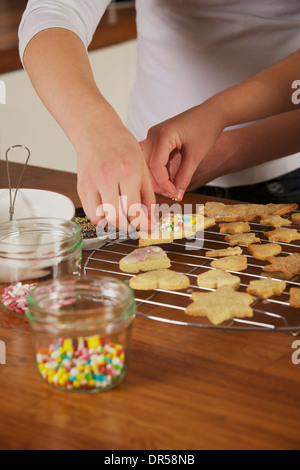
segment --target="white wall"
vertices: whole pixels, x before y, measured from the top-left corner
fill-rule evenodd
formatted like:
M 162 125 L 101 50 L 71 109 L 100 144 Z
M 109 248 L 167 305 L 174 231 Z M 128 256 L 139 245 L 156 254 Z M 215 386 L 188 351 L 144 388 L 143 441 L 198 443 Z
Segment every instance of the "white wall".
M 12 73 L 0 75 L 0 79 L 6 84 L 6 104 L 0 104 L 0 158 L 4 160 L 6 149 L 15 144 L 24 144 L 31 150 L 30 164 L 47 168 L 76 172 L 76 154 L 72 146 L 61 129 L 39 100 L 25 72 L 21 70 Z M 134 78 L 135 73 L 136 41 L 129 41 L 119 45 L 113 46 L 90 53 L 90 59 L 97 84 L 102 93 L 114 107 L 123 121 L 125 122 L 130 91 Z M 10 153 L 11 161 L 20 161 L 22 157 L 21 153 Z

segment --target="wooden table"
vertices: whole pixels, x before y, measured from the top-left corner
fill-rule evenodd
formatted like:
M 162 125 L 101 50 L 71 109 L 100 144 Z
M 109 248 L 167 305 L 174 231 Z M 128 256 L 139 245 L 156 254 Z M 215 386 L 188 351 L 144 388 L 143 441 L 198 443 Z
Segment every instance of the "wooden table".
M 300 366 L 292 363 L 292 344 L 295 338 L 284 332 L 223 331 L 179 326 L 157 323 L 145 318 L 137 317 L 134 326 L 129 372 L 123 384 L 114 390 L 94 395 L 76 396 L 55 392 L 42 383 L 35 370 L 33 350 L 27 321 L 13 318 L 0 312 L 0 340 L 5 341 L 7 350 L 7 365 L 0 365 L 0 449 L 82 449 L 129 450 L 146 449 L 150 450 L 243 449 L 300 449 Z M 75 175 L 30 167 L 24 178 L 23 187 L 40 188 L 58 191 L 72 198 L 75 204 L 79 205 Z M 7 187 L 3 161 L 0 165 L 0 187 Z M 199 203 L 205 199 L 191 194 L 185 201 Z M 13 165 L 13 172 L 18 171 L 18 165 Z
M 0 74 L 20 69 L 22 68 L 18 48 L 18 28 L 28 0 L 1 0 L 0 7 Z M 112 4 L 105 13 L 94 35 L 93 40 L 89 48 L 90 51 L 109 46 L 137 38 L 134 2 L 126 4 Z

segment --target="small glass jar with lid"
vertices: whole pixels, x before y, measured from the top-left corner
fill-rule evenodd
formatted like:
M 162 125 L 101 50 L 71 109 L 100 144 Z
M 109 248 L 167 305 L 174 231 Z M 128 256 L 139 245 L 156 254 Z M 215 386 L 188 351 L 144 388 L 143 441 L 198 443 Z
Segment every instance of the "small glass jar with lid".
M 29 291 L 39 283 L 45 280 L 71 275 L 80 275 L 83 241 L 80 229 L 75 222 L 52 218 L 32 218 L 0 223 L 0 309 L 17 316 L 24 317 L 26 312 L 27 298 Z
M 110 277 L 83 277 L 60 279 L 44 283 L 33 289 L 29 295 L 27 315 L 33 336 L 37 369 L 42 380 L 56 390 L 73 393 L 94 393 L 110 389 L 121 383 L 127 371 L 129 346 L 133 321 L 135 317 L 136 307 L 133 291 L 126 283 Z

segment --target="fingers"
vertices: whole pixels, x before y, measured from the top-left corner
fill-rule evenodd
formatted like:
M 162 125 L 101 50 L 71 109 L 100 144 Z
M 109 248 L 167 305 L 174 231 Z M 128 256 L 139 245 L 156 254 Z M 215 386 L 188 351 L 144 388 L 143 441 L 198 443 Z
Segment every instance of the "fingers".
M 78 184 L 78 192 L 82 205 L 84 211 L 87 216 L 93 224 L 97 225 L 104 217 L 104 213 L 99 210 L 102 205 L 102 200 L 100 195 L 98 191 L 94 190 L 94 191 L 89 190 L 89 188 L 84 188 Z
M 192 108 L 178 115 L 151 128 L 148 132 L 147 139 L 142 145 L 144 155 L 152 176 L 155 181 L 154 187 L 156 191 L 167 196 L 181 201 L 199 164 L 213 147 L 224 128 L 224 119 L 215 105 L 213 101 L 210 100 L 198 106 Z
M 192 151 L 186 154 L 182 159 L 179 167 L 178 167 L 174 182 L 175 186 L 176 186 L 177 190 L 176 196 L 178 201 L 181 201 L 187 189 L 198 166 L 198 157 L 194 156 Z
M 78 185 L 78 191 L 84 209 L 86 214 L 95 225 L 99 225 L 104 228 L 108 223 L 122 231 L 127 233 L 138 229 L 149 232 L 154 224 L 152 214 L 154 210 L 155 202 L 155 194 L 151 182 L 150 174 L 141 153 L 129 165 L 125 158 L 116 165 L 109 165 L 110 168 L 105 170 L 104 165 L 95 167 L 92 172 L 85 173 L 85 177 L 79 179 L 85 183 Z
M 145 231 L 151 231 L 153 219 L 152 216 L 152 210 L 154 213 L 155 201 L 156 203 L 155 196 L 151 181 L 150 174 L 143 160 L 139 162 L 141 165 L 141 176 L 140 180 L 137 179 L 134 185 L 129 179 L 123 179 L 120 183 L 120 193 L 126 204 L 126 209 L 124 206 L 124 212 L 128 213 L 129 229 L 134 230 L 139 229 Z
M 155 216 L 156 199 L 153 190 L 150 179 L 146 177 L 143 182 L 141 190 L 141 200 L 142 204 L 146 211 L 148 220 L 148 232 L 151 232 L 150 233 L 155 230 L 156 221 Z
M 171 153 L 170 158 L 167 167 L 169 175 L 169 179 L 174 183 L 176 176 L 176 175 L 181 164 L 182 158 L 181 153 L 177 150 L 175 150 Z
M 170 181 L 169 174 L 167 167 L 171 153 L 177 147 L 167 138 L 156 138 L 155 131 L 150 132 L 146 140 L 143 145 L 143 150 L 148 167 L 154 180 L 154 187 L 156 191 L 169 197 L 174 197 L 176 190 L 174 184 Z
M 103 202 L 102 206 L 105 213 L 105 218 L 108 223 L 122 231 L 127 232 L 129 228 L 129 223 L 127 215 L 126 199 L 120 195 L 119 188 L 116 182 L 115 185 L 109 188 L 109 191 L 103 189 L 101 195 Z
M 148 141 L 148 143 L 146 149 L 145 148 L 146 140 L 139 142 L 140 147 L 143 152 L 144 157 L 149 170 L 150 170 L 150 166 L 149 166 L 152 149 L 151 151 L 151 146 Z M 158 194 L 162 194 L 162 190 L 156 181 L 151 171 L 149 171 L 151 183 L 152 183 L 152 187 L 154 192 Z

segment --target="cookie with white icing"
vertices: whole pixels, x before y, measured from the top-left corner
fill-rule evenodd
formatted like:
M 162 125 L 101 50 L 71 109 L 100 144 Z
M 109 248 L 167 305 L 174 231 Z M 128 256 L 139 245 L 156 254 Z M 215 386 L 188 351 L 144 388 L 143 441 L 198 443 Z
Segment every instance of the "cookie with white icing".
M 169 268 L 171 264 L 170 260 L 164 251 L 160 247 L 156 246 L 149 246 L 145 247 L 136 249 L 132 252 L 121 259 L 119 265 L 121 271 L 128 273 L 134 274 L 144 270 L 144 272 L 165 268 Z
M 142 231 L 139 232 L 139 246 L 144 246 L 160 244 L 171 243 L 177 240 L 194 236 L 197 233 L 215 225 L 215 219 L 205 217 L 201 214 L 190 214 L 186 215 L 174 212 L 170 213 L 164 214 L 158 223 L 154 232 L 150 234 Z

